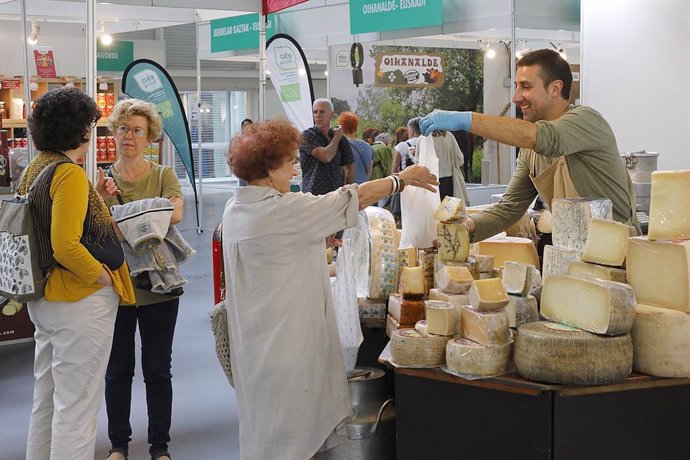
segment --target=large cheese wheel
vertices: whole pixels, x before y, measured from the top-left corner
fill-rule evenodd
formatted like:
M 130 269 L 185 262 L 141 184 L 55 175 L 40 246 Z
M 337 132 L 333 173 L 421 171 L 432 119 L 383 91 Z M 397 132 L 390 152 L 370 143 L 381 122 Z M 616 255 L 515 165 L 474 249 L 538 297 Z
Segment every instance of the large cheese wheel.
M 628 377 L 632 371 L 633 353 L 632 337 L 628 334 L 617 336 L 601 336 L 561 324 L 541 321 L 521 325 L 518 329 L 514 351 L 514 359 L 517 371 L 522 376 L 529 379 L 557 384 L 592 385 L 610 384 L 621 381 Z
M 504 374 L 509 363 L 513 344 L 509 342 L 500 345 L 492 346 L 484 346 L 465 338 L 456 338 L 447 342 L 446 349 L 446 367 L 449 372 L 474 377 L 489 377 Z
M 391 339 L 391 354 L 394 364 L 398 366 L 411 367 L 436 367 L 445 364 L 445 355 L 446 343 L 449 339 L 448 337 L 431 335 L 425 335 L 414 329 L 401 329 L 393 332 Z
M 690 378 L 690 314 L 642 304 L 637 304 L 636 309 L 636 315 L 634 324 L 631 332 L 634 350 L 633 369 L 638 372 L 661 377 L 679 377 Z
M 369 279 L 369 289 L 368 298 L 386 300 L 390 294 L 396 291 L 398 287 L 397 250 L 399 246 L 399 238 L 394 218 L 389 211 L 378 207 L 370 206 L 364 210 L 367 219 L 371 244 Z
M 635 295 L 630 285 L 609 281 L 565 275 L 546 277 L 541 296 L 541 315 L 547 319 L 567 324 L 594 333 L 611 335 L 628 334 L 631 328 L 634 320 Z
M 612 219 L 612 204 L 610 200 L 606 199 L 584 198 L 557 198 L 552 200 L 552 241 L 554 246 L 575 250 L 581 253 L 585 246 L 588 234 L 591 218 Z

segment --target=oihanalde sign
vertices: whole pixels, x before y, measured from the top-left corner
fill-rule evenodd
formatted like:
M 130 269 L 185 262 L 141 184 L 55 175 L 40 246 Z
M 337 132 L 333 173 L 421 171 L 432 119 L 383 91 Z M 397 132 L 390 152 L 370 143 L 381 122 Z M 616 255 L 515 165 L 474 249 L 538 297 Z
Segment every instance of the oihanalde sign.
M 349 4 L 350 16 L 350 30 L 351 34 L 407 29 L 439 25 L 443 23 L 442 0 L 350 0 Z

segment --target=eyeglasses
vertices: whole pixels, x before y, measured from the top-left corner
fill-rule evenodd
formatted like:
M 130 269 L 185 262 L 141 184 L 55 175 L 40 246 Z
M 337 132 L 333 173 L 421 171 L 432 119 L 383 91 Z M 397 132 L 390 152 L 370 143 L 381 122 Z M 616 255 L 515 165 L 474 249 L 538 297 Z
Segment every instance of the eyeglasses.
M 131 131 L 132 131 L 133 135 L 138 138 L 142 138 L 146 136 L 146 131 L 140 128 L 129 128 L 128 126 L 124 125 L 120 125 L 116 127 L 116 132 L 118 135 L 125 136 Z

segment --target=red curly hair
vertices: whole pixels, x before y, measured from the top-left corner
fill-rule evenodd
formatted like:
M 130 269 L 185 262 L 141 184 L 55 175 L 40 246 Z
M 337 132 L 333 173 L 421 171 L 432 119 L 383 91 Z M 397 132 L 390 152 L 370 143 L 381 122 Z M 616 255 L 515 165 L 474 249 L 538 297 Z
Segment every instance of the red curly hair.
M 337 120 L 338 124 L 342 127 L 343 133 L 347 135 L 351 135 L 355 134 L 358 128 L 359 116 L 355 113 L 346 111 L 346 112 L 341 113 Z
M 261 179 L 269 176 L 269 172 L 278 168 L 289 158 L 294 158 L 301 143 L 301 134 L 289 121 L 282 119 L 273 119 L 265 122 L 254 123 L 246 127 L 243 133 L 236 136 L 230 141 L 227 154 L 229 164 L 236 176 L 249 182 L 257 179 Z

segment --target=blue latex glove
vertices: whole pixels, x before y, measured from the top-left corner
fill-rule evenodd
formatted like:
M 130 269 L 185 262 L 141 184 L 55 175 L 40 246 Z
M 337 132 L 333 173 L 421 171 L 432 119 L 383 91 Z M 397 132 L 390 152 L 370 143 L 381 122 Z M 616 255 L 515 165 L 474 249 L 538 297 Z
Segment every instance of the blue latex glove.
M 472 124 L 472 112 L 462 112 L 439 110 L 435 110 L 420 120 L 420 128 L 422 135 L 427 136 L 436 130 L 455 131 L 462 130 L 469 131 Z

